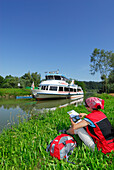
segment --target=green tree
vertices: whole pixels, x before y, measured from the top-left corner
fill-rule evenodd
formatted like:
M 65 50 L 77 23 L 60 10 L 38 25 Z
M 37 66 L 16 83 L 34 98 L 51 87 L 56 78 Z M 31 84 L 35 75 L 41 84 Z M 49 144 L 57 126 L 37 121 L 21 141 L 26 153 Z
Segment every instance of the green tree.
M 12 77 L 11 75 L 7 75 L 4 80 L 2 87 L 5 88 L 12 88 L 12 87 L 9 82 Z
M 110 62 L 110 66 L 113 70 L 114 72 L 114 53 L 112 53 L 111 56 Z
M 106 75 L 102 75 L 101 78 L 102 82 L 103 92 L 106 91 L 106 86 L 105 82 L 108 81 L 106 79 Z
M 85 93 L 85 83 L 84 82 L 75 80 L 74 83 L 78 85 L 79 87 L 80 85 Z
M 112 70 L 109 75 L 108 78 L 108 82 L 110 83 L 114 83 L 114 70 Z
M 104 80 L 105 86 L 105 92 L 107 92 L 107 86 L 108 80 L 108 76 L 113 66 L 112 65 L 113 55 L 112 51 L 107 51 L 105 52 L 102 48 L 102 50 L 95 48 L 91 56 L 90 55 L 91 59 L 90 62 L 91 60 L 90 69 L 91 67 L 90 71 L 93 76 L 96 72 L 98 72 L 99 71 L 101 75 L 101 79 Z
M 88 81 L 90 82 L 84 81 L 85 86 L 85 90 L 89 91 L 90 90 L 96 90 L 99 91 L 97 90 L 102 89 L 102 82 L 100 82 Z
M 114 70 L 112 70 L 109 75 L 108 78 L 108 88 L 110 93 L 114 93 Z
M 32 82 L 31 83 L 34 81 L 34 85 L 37 86 L 38 86 L 41 80 L 41 75 L 36 72 L 31 74 L 31 78 Z
M 30 70 L 29 72 L 24 74 L 21 78 L 21 83 L 23 84 L 20 84 L 24 87 L 31 86 L 31 77 Z
M 0 89 L 2 87 L 4 80 L 4 79 L 1 75 L 0 77 Z
M 3 83 L 2 87 L 5 88 L 17 88 L 18 86 L 18 77 L 14 77 L 10 75 L 8 76 L 6 76 Z
M 31 86 L 34 81 L 35 86 L 38 86 L 40 82 L 41 78 L 41 75 L 36 72 L 34 73 L 29 74 L 31 73 L 29 72 L 27 73 L 25 73 L 22 77 L 21 76 L 19 80 L 21 81 L 19 81 L 22 88 L 23 87 L 24 88 L 28 86 L 31 87 Z
M 27 80 L 31 80 L 31 76 L 30 71 L 29 72 L 24 74 L 21 78 Z

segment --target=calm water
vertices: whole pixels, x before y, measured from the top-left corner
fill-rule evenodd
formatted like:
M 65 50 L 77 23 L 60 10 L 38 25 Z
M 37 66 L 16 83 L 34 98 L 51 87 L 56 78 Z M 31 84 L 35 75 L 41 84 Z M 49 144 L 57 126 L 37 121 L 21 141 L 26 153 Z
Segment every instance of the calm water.
M 55 100 L 37 101 L 28 100 L 22 99 L 21 100 L 15 99 L 10 99 L 8 100 L 4 99 L 0 99 L 0 132 L 1 132 L 3 128 L 7 128 L 9 127 L 13 124 L 18 123 L 20 119 L 23 120 L 23 118 L 27 118 L 31 116 L 31 114 L 37 114 L 42 112 L 43 114 L 44 110 L 50 110 L 48 109 L 55 110 L 56 108 L 57 107 L 64 106 L 68 104 L 72 103 L 76 105 L 77 105 L 83 102 L 83 99 L 79 100 L 61 99 Z
M 14 99 L 10 99 L 8 100 L 4 99 L 0 99 L 0 133 L 4 127 L 5 128 L 12 126 L 11 125 L 19 122 L 19 119 L 27 118 L 31 116 L 31 114 L 37 114 L 42 112 L 43 114 L 44 110 L 50 110 L 48 109 L 55 110 L 57 106 L 58 107 L 64 106 L 69 104 L 72 103 L 76 105 L 81 103 L 82 101 L 83 103 L 83 99 L 79 100 L 62 99 L 56 100 L 37 101 L 26 100 L 22 99 L 23 100 Z

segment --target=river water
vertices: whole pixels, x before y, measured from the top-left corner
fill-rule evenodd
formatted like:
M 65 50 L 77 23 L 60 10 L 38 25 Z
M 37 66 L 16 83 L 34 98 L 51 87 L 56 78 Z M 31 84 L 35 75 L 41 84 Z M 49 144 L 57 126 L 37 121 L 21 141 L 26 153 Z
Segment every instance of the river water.
M 2 128 L 7 128 L 11 126 L 13 124 L 18 123 L 20 119 L 23 120 L 21 119 L 27 118 L 31 116 L 31 114 L 37 114 L 42 112 L 42 113 L 46 110 L 54 110 L 58 107 L 64 107 L 70 104 L 74 104 L 77 105 L 82 103 L 83 101 L 83 97 L 82 99 L 76 100 L 65 99 L 51 100 L 37 101 L 29 100 L 19 99 L 21 100 L 15 99 L 0 99 L 0 132 L 4 129 Z
M 2 132 L 3 128 L 7 128 L 11 126 L 13 124 L 18 124 L 19 120 L 21 120 L 21 121 L 26 118 L 27 120 L 31 115 L 32 114 L 37 114 L 42 112 L 42 113 L 46 110 L 55 110 L 57 106 L 58 107 L 64 107 L 70 104 L 75 104 L 77 107 L 77 105 L 82 103 L 83 102 L 83 98 L 81 99 L 77 100 L 64 99 L 50 100 L 38 101 L 34 100 L 34 101 L 30 99 L 27 100 L 23 99 L 17 100 L 19 99 L 0 99 L 0 132 Z

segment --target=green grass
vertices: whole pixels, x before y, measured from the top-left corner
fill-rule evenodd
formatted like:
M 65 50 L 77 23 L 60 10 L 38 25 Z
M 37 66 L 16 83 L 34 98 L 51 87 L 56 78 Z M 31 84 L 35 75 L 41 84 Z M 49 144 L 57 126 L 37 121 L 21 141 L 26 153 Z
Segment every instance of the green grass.
M 0 88 L 0 96 L 6 96 L 7 95 L 12 96 L 10 95 L 16 96 L 27 95 L 31 95 L 31 90 L 30 89 L 26 89 L 12 88 Z
M 52 140 L 58 135 L 58 130 L 63 129 L 68 129 L 70 124 L 70 120 L 67 111 L 74 109 L 78 112 L 85 112 L 87 113 L 86 109 L 83 105 L 76 107 L 74 105 L 70 105 L 65 108 L 57 109 L 54 111 L 49 111 L 42 114 L 36 113 L 27 123 L 26 120 L 22 123 L 20 122 L 18 126 L 16 125 L 11 128 L 12 129 L 4 130 L 0 137 L 0 169 L 4 170 L 8 170 L 12 169 L 17 170 L 35 170 L 40 169 L 45 170 L 49 169 L 50 170 L 66 170 L 66 169 L 70 170 L 74 169 L 75 170 L 100 170 L 98 169 L 106 170 L 110 170 L 114 169 L 113 164 L 114 163 L 113 156 L 114 152 L 108 155 L 104 155 L 102 152 L 98 152 L 96 147 L 95 153 L 93 152 L 81 142 L 78 136 L 74 136 L 75 140 L 77 141 L 78 145 L 74 150 L 73 154 L 70 156 L 69 160 L 76 163 L 75 165 L 68 163 L 64 160 L 59 161 L 59 160 L 50 156 L 46 151 L 47 144 Z M 114 127 L 114 99 L 114 97 L 107 95 L 98 96 L 105 100 L 105 105 L 104 112 Z

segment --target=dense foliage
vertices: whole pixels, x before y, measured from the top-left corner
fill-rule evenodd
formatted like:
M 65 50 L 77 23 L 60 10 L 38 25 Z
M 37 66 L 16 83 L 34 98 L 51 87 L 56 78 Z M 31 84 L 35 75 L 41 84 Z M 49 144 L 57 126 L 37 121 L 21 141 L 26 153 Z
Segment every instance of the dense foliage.
M 95 90 L 95 88 L 98 92 L 99 89 L 102 89 L 102 82 L 98 82 L 90 81 L 88 82 L 84 81 L 85 85 L 85 87 L 86 91 L 91 90 Z
M 103 91 L 108 92 L 110 89 L 110 92 L 114 92 L 114 53 L 111 52 L 113 51 L 104 51 L 102 48 L 102 50 L 95 48 L 93 52 L 90 57 L 91 57 L 90 60 L 91 58 L 90 62 L 91 61 L 90 67 L 91 71 L 90 69 L 91 74 L 93 74 L 93 75 L 97 72 L 99 71 L 101 76 L 101 79 L 103 83 Z
M 14 77 L 10 75 L 9 75 L 4 78 L 1 76 L 0 77 L 0 88 L 24 88 L 28 86 L 31 87 L 31 85 L 34 81 L 34 85 L 37 86 L 38 86 L 39 82 L 40 84 L 41 79 L 41 75 L 36 72 L 31 74 L 30 73 L 29 71 L 27 74 L 26 72 L 23 76 L 19 77 Z
M 113 156 L 114 152 L 104 155 L 101 151 L 97 152 L 97 147 L 93 153 L 87 146 L 85 146 L 80 140 L 77 135 L 73 135 L 78 144 L 73 153 L 68 159 L 76 164 L 68 163 L 64 160 L 59 161 L 59 160 L 50 156 L 46 151 L 47 144 L 52 140 L 58 135 L 58 130 L 63 129 L 68 129 L 70 125 L 70 120 L 67 111 L 74 109 L 75 111 L 80 112 L 87 113 L 86 108 L 82 105 L 75 107 L 74 105 L 70 105 L 65 108 L 57 109 L 53 111 L 44 112 L 43 114 L 37 113 L 28 121 L 24 120 L 22 124 L 21 121 L 18 126 L 16 125 L 11 128 L 12 129 L 4 130 L 0 137 L 0 169 L 12 170 L 11 169 L 19 170 L 26 169 L 24 170 L 33 169 L 58 169 L 56 170 L 63 169 L 61 170 L 72 169 L 78 170 L 82 169 L 87 170 L 91 169 L 96 170 L 102 169 L 103 170 L 110 170 L 114 169 L 113 164 L 114 166 L 114 161 Z M 98 96 L 105 100 L 105 105 L 104 112 L 113 126 L 114 128 L 114 99 L 112 96 L 106 95 Z

